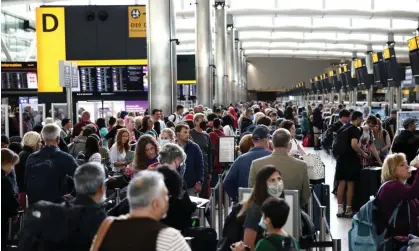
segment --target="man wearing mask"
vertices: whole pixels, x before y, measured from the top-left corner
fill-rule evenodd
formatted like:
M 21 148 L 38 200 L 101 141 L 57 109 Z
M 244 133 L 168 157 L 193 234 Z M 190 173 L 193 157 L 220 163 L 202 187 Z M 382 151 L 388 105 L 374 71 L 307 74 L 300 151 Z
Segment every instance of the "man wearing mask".
M 175 132 L 170 128 L 166 128 L 164 129 L 163 129 L 159 137 L 159 143 L 161 147 L 169 143 L 175 143 Z
M 291 140 L 291 133 L 287 130 L 282 128 L 275 131 L 272 138 L 272 142 L 274 147 L 274 150 L 271 155 L 258 159 L 253 161 L 250 168 L 249 182 L 248 183 L 249 187 L 253 187 L 255 184 L 256 176 L 259 170 L 266 166 L 273 166 L 280 170 L 282 179 L 285 186 L 284 190 L 298 190 L 300 197 L 300 205 L 303 206 L 307 203 L 311 195 L 309 179 L 308 178 L 308 168 L 305 162 L 288 155 L 292 145 Z
M 187 156 L 185 164 L 185 170 L 184 179 L 187 186 L 188 192 L 191 196 L 195 196 L 200 193 L 202 189 L 202 185 L 204 181 L 204 161 L 202 152 L 197 144 L 190 140 L 189 127 L 183 124 L 176 125 L 175 131 L 177 139 L 177 144 L 183 148 Z
M 238 157 L 235 161 L 231 167 L 229 172 L 226 177 L 224 181 L 224 188 L 227 193 L 234 201 L 238 201 L 238 189 L 241 187 L 248 187 L 249 174 L 251 165 L 254 160 L 270 155 L 272 152 L 268 150 L 269 148 L 269 128 L 264 125 L 257 125 L 252 134 L 252 140 L 254 147 L 250 149 L 250 151 Z
M 194 128 L 190 132 L 192 139 L 200 148 L 203 156 L 204 166 L 204 179 L 203 186 L 204 188 L 199 195 L 203 198 L 209 198 L 208 190 L 210 182 L 210 174 L 212 173 L 213 165 L 213 160 L 212 151 L 213 151 L 210 139 L 210 136 L 206 132 L 206 119 L 204 113 L 198 113 L 194 115 L 193 121 L 194 123 Z
M 138 173 L 128 186 L 127 195 L 130 208 L 130 214 L 117 218 L 107 218 L 102 224 L 94 241 L 93 241 L 91 250 L 97 251 L 116 250 L 126 251 L 131 250 L 134 246 L 138 246 L 145 250 L 168 251 L 190 251 L 190 248 L 179 231 L 160 222 L 160 220 L 164 219 L 168 211 L 169 204 L 168 191 L 165 185 L 163 176 L 160 172 L 144 170 Z

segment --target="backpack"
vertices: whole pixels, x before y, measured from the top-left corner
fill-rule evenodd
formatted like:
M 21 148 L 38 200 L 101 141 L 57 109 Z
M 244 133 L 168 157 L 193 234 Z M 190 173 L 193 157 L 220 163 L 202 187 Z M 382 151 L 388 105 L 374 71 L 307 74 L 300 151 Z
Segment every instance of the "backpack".
M 49 251 L 61 251 L 74 249 L 74 243 L 71 239 L 72 234 L 79 232 L 78 225 L 81 221 L 81 216 L 82 218 L 87 207 L 81 206 L 76 206 L 72 205 L 67 201 L 61 204 L 57 204 L 45 201 L 39 201 L 30 207 L 25 219 L 24 228 L 20 237 L 18 248 L 18 250 Z
M 378 209 L 377 205 L 378 201 L 377 198 L 381 190 L 387 183 L 392 181 L 388 181 L 381 185 L 378 191 L 375 199 L 369 201 L 363 205 L 357 214 L 353 217 L 352 222 L 352 227 L 348 233 L 348 237 L 349 251 L 372 251 L 383 250 L 383 247 L 386 243 L 385 236 L 388 230 L 389 226 L 395 227 L 396 219 L 400 208 L 404 201 L 399 202 L 399 203 L 389 219 L 387 228 L 381 234 L 377 234 L 377 230 L 373 219 L 373 215 Z M 409 211 L 409 220 L 410 218 L 410 207 L 408 207 Z
M 299 241 L 300 241 L 301 248 L 305 248 L 303 247 L 309 246 L 316 241 L 316 234 L 317 232 L 314 224 L 313 221 L 308 214 L 301 210 L 301 226 L 302 234 Z
M 321 141 L 322 147 L 325 149 L 329 149 L 331 148 L 333 143 L 334 135 L 342 126 L 339 127 L 339 129 L 336 128 L 338 121 L 330 126 L 329 127 L 324 134 Z
M 61 177 L 59 169 L 55 167 L 53 160 L 54 154 L 43 155 L 36 153 L 29 157 L 26 166 L 26 172 L 25 176 L 26 188 L 29 204 L 42 200 L 54 202 L 60 202 L 61 198 L 62 192 L 66 185 L 66 183 L 62 177 Z
M 348 149 L 349 145 L 349 140 L 348 142 L 349 134 L 348 136 L 349 131 L 349 127 L 350 128 L 354 125 L 350 124 L 348 125 L 343 126 L 336 132 L 336 136 L 333 138 L 332 147 L 332 153 L 335 158 L 336 158 L 340 155 L 344 154 Z
M 239 241 L 241 241 L 244 233 L 244 230 L 242 225 L 238 224 L 237 219 L 237 217 L 239 213 L 242 208 L 242 204 L 238 203 L 238 204 L 234 206 L 232 210 L 225 220 L 223 229 L 222 234 L 219 239 L 217 246 L 217 251 L 231 251 L 231 245 Z
M 281 241 L 277 240 L 274 236 L 270 235 L 267 235 L 263 238 L 268 241 L 269 241 L 272 246 L 274 246 L 274 247 L 276 251 L 294 251 L 299 250 L 298 248 L 298 244 L 297 244 L 295 239 L 291 237 L 288 237 Z

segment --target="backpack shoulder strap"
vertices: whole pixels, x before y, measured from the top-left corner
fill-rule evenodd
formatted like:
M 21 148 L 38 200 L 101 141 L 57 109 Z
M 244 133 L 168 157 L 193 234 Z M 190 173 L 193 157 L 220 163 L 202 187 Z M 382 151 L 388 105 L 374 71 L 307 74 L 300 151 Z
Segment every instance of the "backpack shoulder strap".
M 106 217 L 101 224 L 96 235 L 95 236 L 92 242 L 92 247 L 91 245 L 90 251 L 99 251 L 103 241 L 110 227 L 115 219 L 115 217 Z

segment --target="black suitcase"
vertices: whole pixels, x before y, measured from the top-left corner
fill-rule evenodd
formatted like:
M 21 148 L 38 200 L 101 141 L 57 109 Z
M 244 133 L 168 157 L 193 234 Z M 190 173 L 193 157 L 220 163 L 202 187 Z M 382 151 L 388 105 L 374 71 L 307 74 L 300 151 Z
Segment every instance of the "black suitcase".
M 317 196 L 317 197 L 319 201 L 322 206 L 326 206 L 326 217 L 328 225 L 330 226 L 330 189 L 329 185 L 325 184 L 316 184 L 312 185 L 312 192 Z M 316 230 L 320 231 L 320 208 L 317 201 L 313 194 L 312 204 L 313 202 L 313 222 L 315 226 Z
M 193 238 L 191 242 L 191 246 L 192 251 L 216 251 L 217 247 L 217 235 L 216 231 L 212 228 L 206 227 L 197 227 L 193 228 L 190 228 L 183 231 L 183 236 L 185 237 L 189 237 Z

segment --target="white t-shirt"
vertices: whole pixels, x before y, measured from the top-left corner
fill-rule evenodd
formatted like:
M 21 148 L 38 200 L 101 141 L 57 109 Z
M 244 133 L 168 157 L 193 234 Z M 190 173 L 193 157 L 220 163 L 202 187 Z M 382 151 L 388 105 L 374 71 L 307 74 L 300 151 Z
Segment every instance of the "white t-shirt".
M 156 251 L 191 251 L 190 247 L 189 246 L 182 235 L 181 235 L 179 231 L 173 228 L 169 227 L 166 228 L 161 230 L 158 235 L 156 245 Z
M 102 158 L 100 153 L 94 153 L 89 159 L 88 161 L 91 162 L 97 162 L 101 163 L 102 162 Z
M 168 121 L 170 121 L 174 123 L 175 124 L 180 124 L 178 123 L 182 122 L 183 117 L 180 115 L 176 113 L 173 113 L 175 114 L 171 114 L 168 118 Z
M 233 128 L 232 128 L 228 125 L 227 125 L 223 127 L 224 134 L 227 136 L 236 136 Z

